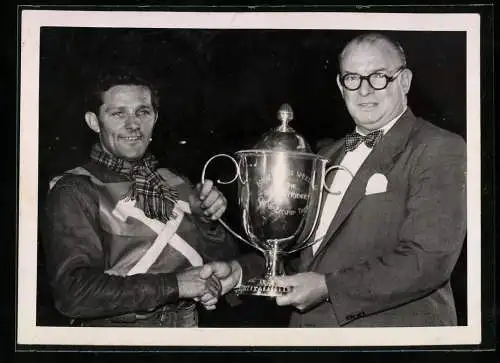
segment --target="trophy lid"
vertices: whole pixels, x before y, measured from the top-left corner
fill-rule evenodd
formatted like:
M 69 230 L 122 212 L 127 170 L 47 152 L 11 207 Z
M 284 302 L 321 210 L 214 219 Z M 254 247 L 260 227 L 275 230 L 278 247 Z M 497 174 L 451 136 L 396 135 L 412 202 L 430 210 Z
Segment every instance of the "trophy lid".
M 288 151 L 293 151 L 310 153 L 312 150 L 310 146 L 303 136 L 297 133 L 293 128 L 289 126 L 289 122 L 294 119 L 293 111 L 290 105 L 285 103 L 279 109 L 277 113 L 277 117 L 281 124 L 277 127 L 270 130 L 264 134 L 262 136 L 254 146 L 255 149 L 272 149 Z

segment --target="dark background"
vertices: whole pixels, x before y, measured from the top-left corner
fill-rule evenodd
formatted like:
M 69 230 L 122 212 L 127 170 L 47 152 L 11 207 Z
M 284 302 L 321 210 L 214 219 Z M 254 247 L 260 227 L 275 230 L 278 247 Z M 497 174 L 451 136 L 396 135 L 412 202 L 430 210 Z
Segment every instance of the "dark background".
M 308 140 L 314 149 L 322 140 L 339 138 L 354 128 L 336 86 L 337 55 L 348 40 L 357 35 L 359 31 L 319 30 L 238 30 L 43 28 L 41 34 L 40 65 L 39 156 L 39 204 L 41 213 L 50 178 L 85 161 L 91 145 L 97 140 L 84 123 L 84 92 L 88 82 L 97 72 L 120 65 L 131 65 L 145 70 L 153 76 L 159 87 L 161 102 L 159 119 L 150 148 L 164 165 L 187 176 L 194 182 L 199 181 L 204 163 L 215 153 L 230 153 L 251 146 L 264 132 L 277 125 L 276 112 L 282 103 L 290 103 L 296 116 L 291 125 Z M 406 51 L 409 66 L 414 74 L 408 103 L 415 114 L 466 137 L 466 38 L 464 32 L 385 32 L 401 43 Z M 216 312 L 203 314 L 201 324 L 207 326 L 286 326 L 288 311 L 263 298 L 247 298 L 241 306 L 231 309 L 223 302 Z M 67 323 L 53 308 L 44 270 L 43 249 L 39 244 L 38 307 L 38 325 L 63 325 Z M 466 325 L 466 253 L 465 248 L 452 277 L 460 324 Z M 238 231 L 237 211 L 235 201 L 236 185 L 219 186 L 230 201 L 225 217 Z M 229 162 L 219 161 L 211 165 L 207 177 L 227 179 L 233 176 Z

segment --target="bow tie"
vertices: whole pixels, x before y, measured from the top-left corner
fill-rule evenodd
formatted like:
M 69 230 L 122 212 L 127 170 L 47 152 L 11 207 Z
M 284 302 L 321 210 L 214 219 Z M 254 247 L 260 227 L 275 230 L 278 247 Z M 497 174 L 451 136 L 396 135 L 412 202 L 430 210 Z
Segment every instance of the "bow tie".
M 355 150 L 363 141 L 369 148 L 372 148 L 381 138 L 383 134 L 383 130 L 378 130 L 372 132 L 365 136 L 358 134 L 360 133 L 354 132 L 346 135 L 345 140 L 345 147 L 347 152 Z

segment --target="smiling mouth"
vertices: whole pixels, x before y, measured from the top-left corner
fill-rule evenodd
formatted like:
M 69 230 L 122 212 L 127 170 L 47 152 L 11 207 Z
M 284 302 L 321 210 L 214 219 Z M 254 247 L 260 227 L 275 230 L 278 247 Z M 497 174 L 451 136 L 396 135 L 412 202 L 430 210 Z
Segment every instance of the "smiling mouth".
M 142 136 L 131 136 L 125 137 L 124 136 L 120 137 L 120 141 L 121 140 L 129 142 L 136 142 L 142 140 Z
M 361 103 L 358 103 L 358 107 L 363 110 L 370 110 L 378 106 L 378 103 L 374 102 L 365 102 Z

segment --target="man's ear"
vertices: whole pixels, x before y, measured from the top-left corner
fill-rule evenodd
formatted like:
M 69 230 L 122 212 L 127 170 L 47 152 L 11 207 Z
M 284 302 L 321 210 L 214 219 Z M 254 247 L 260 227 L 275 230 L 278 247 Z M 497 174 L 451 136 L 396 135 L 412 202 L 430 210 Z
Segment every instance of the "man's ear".
M 411 70 L 407 68 L 403 70 L 400 76 L 401 78 L 401 85 L 403 90 L 405 94 L 408 94 L 411 86 L 411 83 L 413 75 Z
M 336 82 L 338 87 L 340 91 L 342 96 L 344 96 L 344 91 L 345 91 L 341 83 L 340 82 L 340 76 L 338 73 L 336 77 Z
M 91 112 L 89 111 L 85 113 L 85 120 L 89 128 L 93 130 L 94 132 L 98 133 L 100 132 L 100 128 L 98 119 L 97 115 L 93 112 Z

